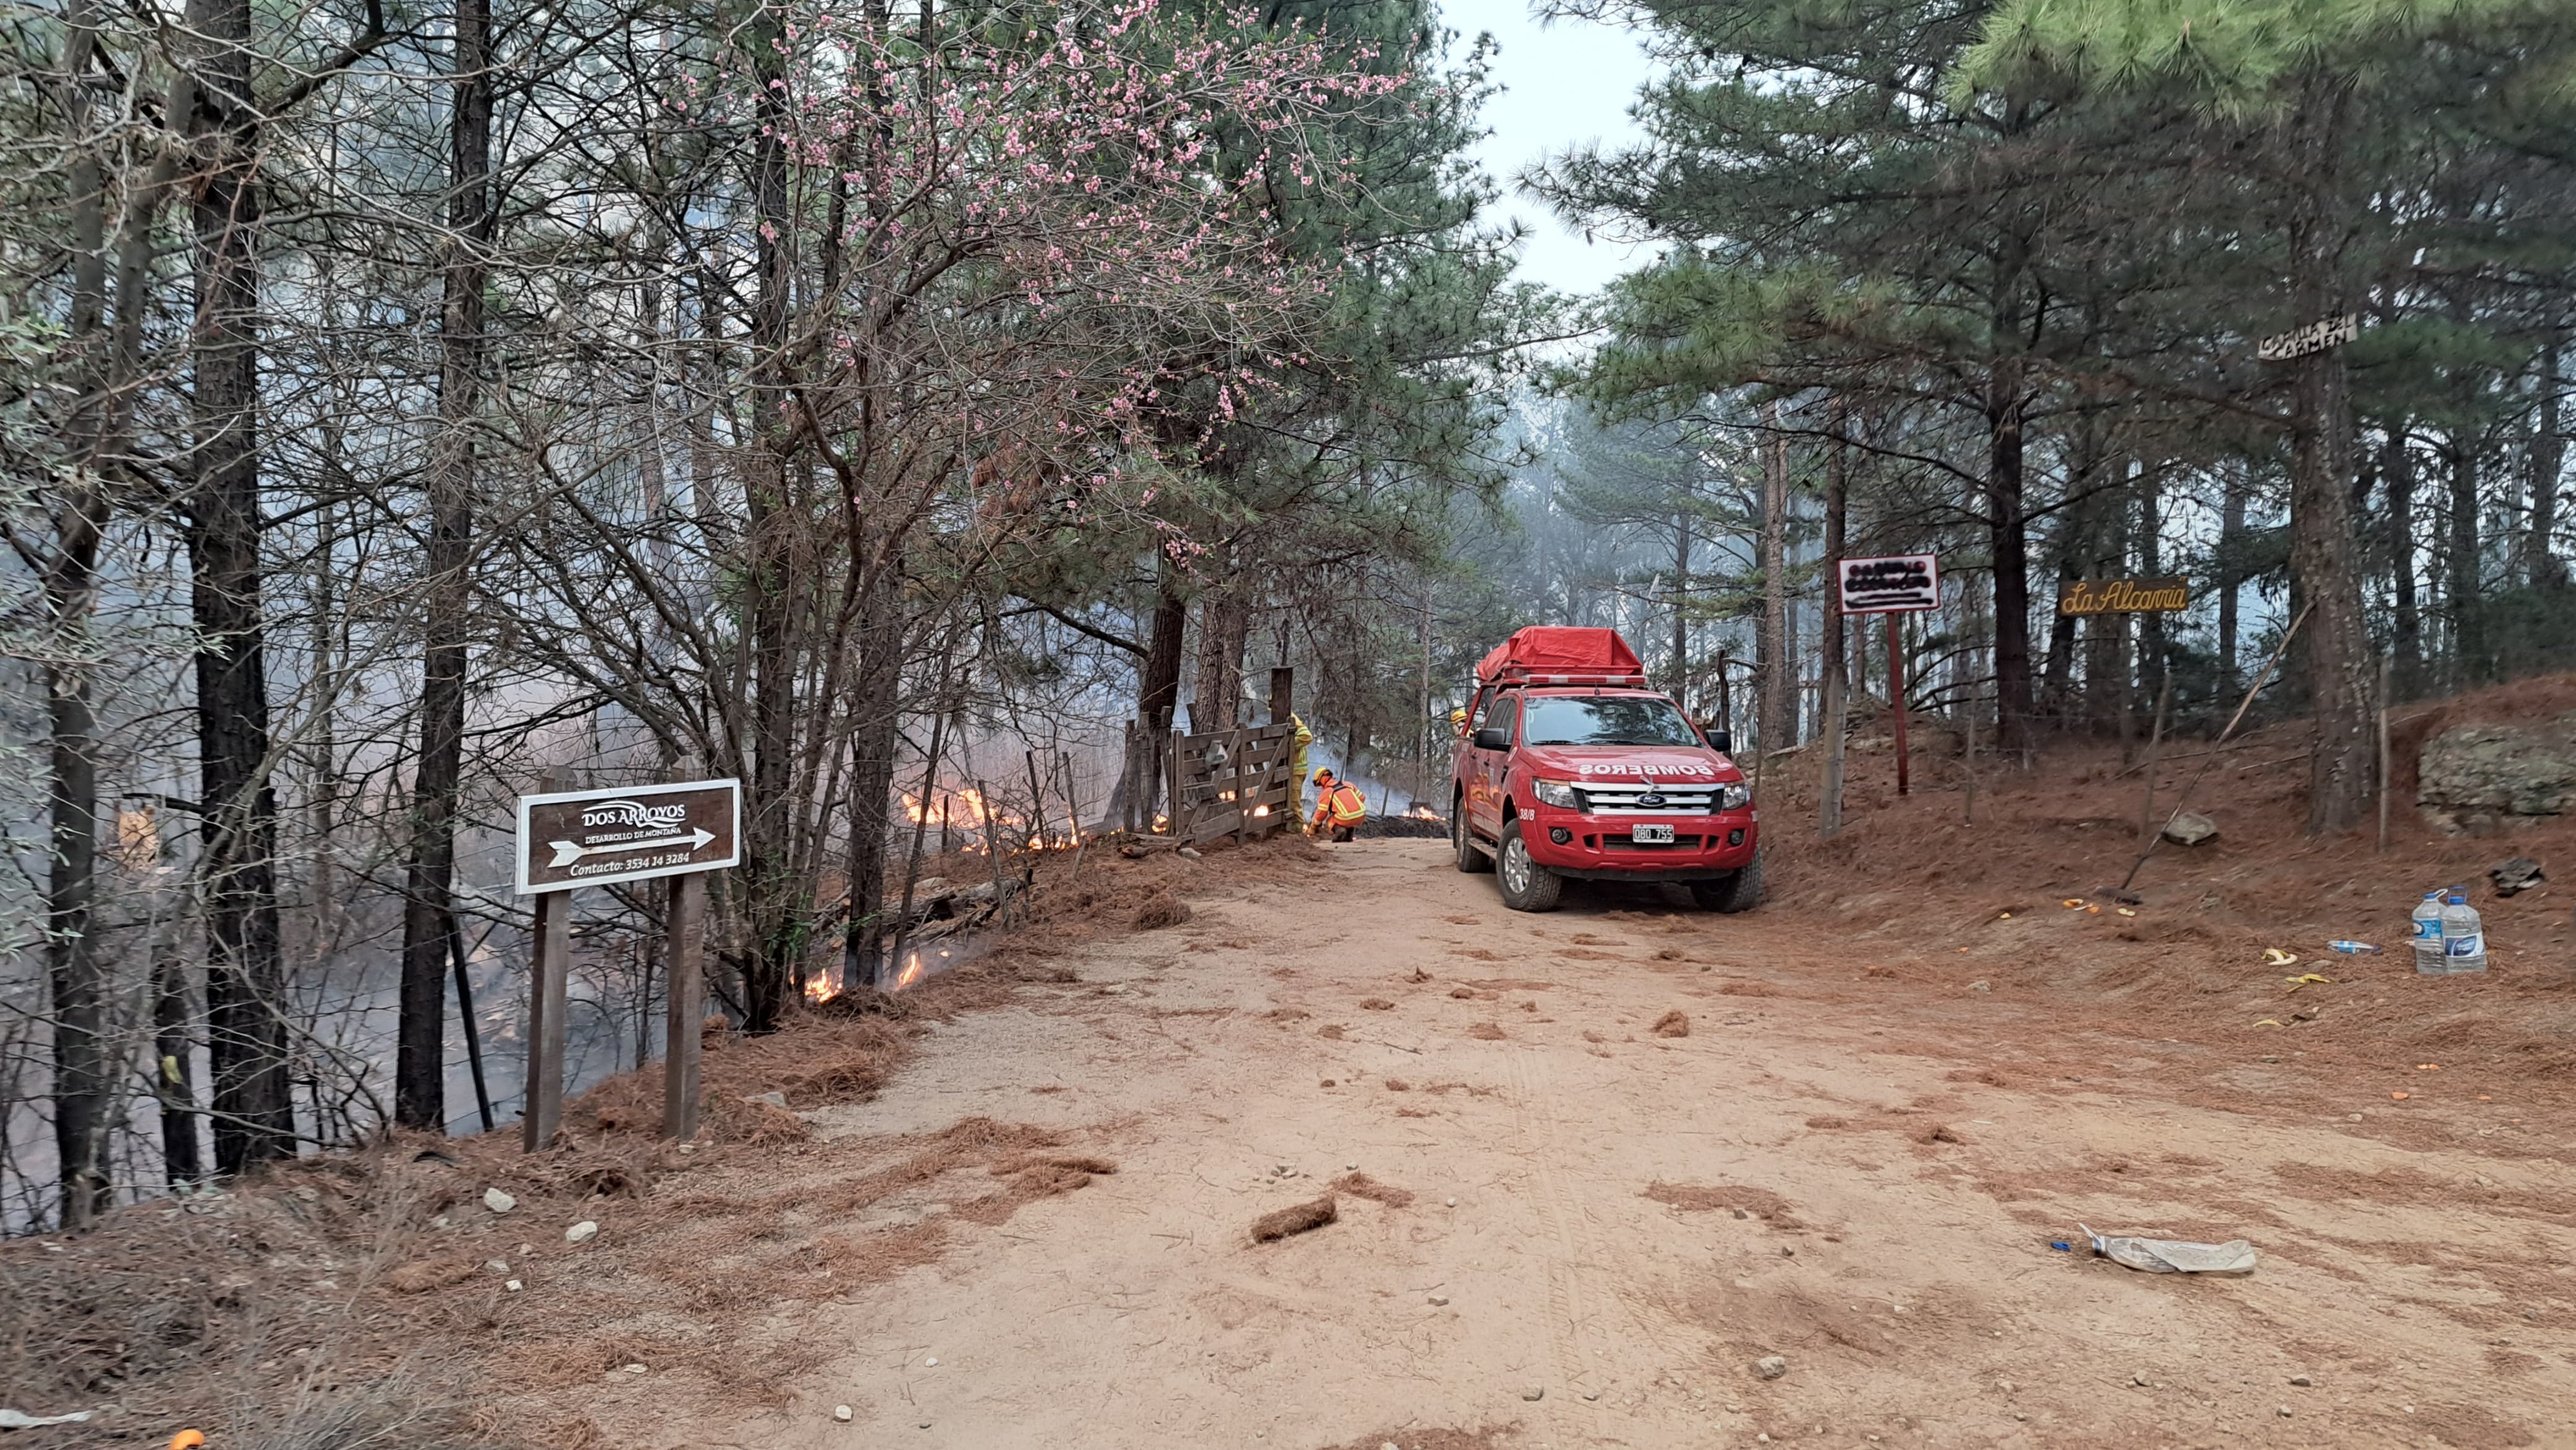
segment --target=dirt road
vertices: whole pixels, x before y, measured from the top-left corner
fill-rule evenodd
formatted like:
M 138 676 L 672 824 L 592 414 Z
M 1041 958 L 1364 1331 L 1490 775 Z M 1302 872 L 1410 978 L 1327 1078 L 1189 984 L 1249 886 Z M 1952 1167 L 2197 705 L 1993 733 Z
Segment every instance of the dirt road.
M 1731 918 L 1581 892 L 1543 918 L 1505 912 L 1488 878 L 1458 875 L 1438 842 L 1345 845 L 1284 881 L 1231 885 L 1217 858 L 1186 888 L 1193 921 L 1084 948 L 1068 962 L 1082 979 L 943 1026 L 878 1101 L 806 1115 L 844 1153 L 981 1117 L 1053 1127 L 1118 1170 L 953 1241 L 944 1256 L 817 1309 L 794 1404 L 750 1419 L 679 1415 L 679 1385 L 649 1392 L 662 1442 L 817 1447 L 1471 1446 L 1967 1445 L 2576 1444 L 2576 1250 L 2569 1169 L 2502 1110 L 2392 1144 L 2383 1112 L 2262 1111 L 2290 1064 L 2116 1031 L 1973 983 L 1974 956 L 1900 974 L 1878 964 L 1914 958 L 1903 938 L 1810 933 L 1784 912 Z M 2248 1279 L 2148 1276 L 2054 1248 L 2076 1225 L 2255 1241 L 2264 1257 Z M 1339 1222 L 1274 1244 L 1252 1244 L 1247 1226 L 1353 1170 L 1397 1193 L 1339 1195 Z M 894 1234 L 966 1195 L 953 1174 L 876 1201 L 851 1230 Z M 1678 1010 L 1688 1035 L 1658 1035 L 1654 1023 Z

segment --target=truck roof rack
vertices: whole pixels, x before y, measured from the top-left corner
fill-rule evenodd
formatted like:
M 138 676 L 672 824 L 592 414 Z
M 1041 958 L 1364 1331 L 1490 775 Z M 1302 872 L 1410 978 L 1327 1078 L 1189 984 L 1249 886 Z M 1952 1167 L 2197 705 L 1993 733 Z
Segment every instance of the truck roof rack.
M 1516 667 L 1506 667 L 1491 683 L 1535 685 L 1647 687 L 1647 677 L 1642 674 L 1558 673 L 1535 673 Z
M 1477 666 L 1479 682 L 1569 685 L 1644 685 L 1646 681 L 1641 660 L 1616 631 L 1610 629 L 1536 626 L 1522 628 L 1486 655 Z

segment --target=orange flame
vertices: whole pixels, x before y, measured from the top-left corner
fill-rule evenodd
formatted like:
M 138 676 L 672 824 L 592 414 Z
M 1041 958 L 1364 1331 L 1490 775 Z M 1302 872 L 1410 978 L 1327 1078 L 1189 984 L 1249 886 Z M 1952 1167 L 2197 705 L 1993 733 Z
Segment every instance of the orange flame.
M 909 954 L 905 965 L 894 983 L 894 989 L 899 991 L 909 987 L 916 983 L 924 973 L 925 965 L 919 953 L 915 952 Z

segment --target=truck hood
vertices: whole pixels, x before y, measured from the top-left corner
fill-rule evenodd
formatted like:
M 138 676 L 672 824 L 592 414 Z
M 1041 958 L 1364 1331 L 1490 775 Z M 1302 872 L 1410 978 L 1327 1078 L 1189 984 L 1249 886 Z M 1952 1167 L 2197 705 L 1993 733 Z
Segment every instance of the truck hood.
M 1525 746 L 1518 752 L 1523 762 L 1543 777 L 1577 782 L 1627 780 L 1648 776 L 1666 782 L 1742 780 L 1742 772 L 1725 756 L 1701 747 L 1635 746 Z

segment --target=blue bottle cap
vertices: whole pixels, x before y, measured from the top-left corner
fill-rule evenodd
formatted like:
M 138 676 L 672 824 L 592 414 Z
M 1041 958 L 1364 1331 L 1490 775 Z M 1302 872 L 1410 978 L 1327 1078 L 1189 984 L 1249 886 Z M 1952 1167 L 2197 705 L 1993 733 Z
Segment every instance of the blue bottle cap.
M 2451 895 L 2447 898 L 2448 904 L 2457 904 L 2466 905 L 2466 897 L 2456 893 Z

